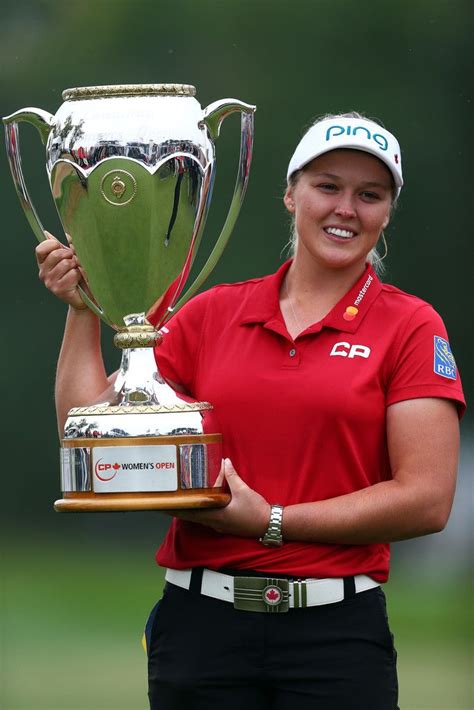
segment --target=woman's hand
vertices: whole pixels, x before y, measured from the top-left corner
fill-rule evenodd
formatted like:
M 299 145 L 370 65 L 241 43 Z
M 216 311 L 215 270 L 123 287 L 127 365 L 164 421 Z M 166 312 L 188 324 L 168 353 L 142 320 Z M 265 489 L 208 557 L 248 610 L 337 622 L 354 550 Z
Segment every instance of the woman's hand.
M 180 519 L 205 525 L 220 533 L 245 537 L 258 538 L 264 535 L 268 527 L 271 507 L 267 501 L 258 493 L 252 489 L 243 481 L 235 470 L 229 458 L 225 459 L 215 486 L 220 486 L 226 480 L 233 498 L 226 507 L 217 509 L 179 510 L 167 511 L 172 515 Z
M 35 252 L 39 270 L 39 278 L 50 291 L 61 300 L 77 310 L 83 310 L 87 308 L 80 295 L 78 288 L 79 283 L 83 280 L 83 275 L 73 247 L 68 236 L 69 248 L 64 245 L 49 233 L 45 232 L 47 238 L 37 246 Z

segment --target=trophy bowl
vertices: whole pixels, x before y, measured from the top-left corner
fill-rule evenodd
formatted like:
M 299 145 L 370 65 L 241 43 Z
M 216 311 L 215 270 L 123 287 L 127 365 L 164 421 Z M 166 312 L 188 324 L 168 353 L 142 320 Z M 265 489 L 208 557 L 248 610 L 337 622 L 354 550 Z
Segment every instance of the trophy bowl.
M 215 484 L 222 462 L 222 438 L 211 403 L 197 402 L 174 391 L 157 371 L 154 352 L 161 339 L 159 329 L 200 287 L 218 261 L 234 227 L 247 186 L 252 155 L 254 106 L 232 99 L 219 100 L 202 109 L 190 84 L 152 84 L 87 87 L 64 90 L 63 103 L 55 115 L 36 108 L 26 108 L 4 118 L 8 157 L 15 187 L 27 218 L 39 242 L 45 238 L 43 227 L 29 196 L 22 171 L 18 124 L 27 121 L 36 127 L 46 148 L 46 169 L 52 193 L 63 228 L 75 250 L 85 278 L 79 292 L 87 306 L 116 331 L 114 342 L 123 351 L 118 377 L 98 401 L 69 411 L 60 450 L 61 486 L 63 497 L 54 504 L 57 511 L 74 512 L 170 509 L 224 506 L 230 501 L 229 493 Z M 200 243 L 211 200 L 216 168 L 215 145 L 223 120 L 233 112 L 241 112 L 241 144 L 236 183 L 224 227 L 200 273 L 183 294 Z

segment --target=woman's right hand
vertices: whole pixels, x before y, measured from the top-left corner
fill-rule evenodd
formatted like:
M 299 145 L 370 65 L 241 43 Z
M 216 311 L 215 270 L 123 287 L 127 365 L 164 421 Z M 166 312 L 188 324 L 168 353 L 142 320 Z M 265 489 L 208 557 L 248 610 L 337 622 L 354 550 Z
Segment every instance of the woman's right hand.
M 78 286 L 83 279 L 83 275 L 73 246 L 69 238 L 70 246 L 66 247 L 50 233 L 45 231 L 46 239 L 37 246 L 35 252 L 39 270 L 39 278 L 50 291 L 61 300 L 77 310 L 83 310 L 88 308 L 81 297 Z

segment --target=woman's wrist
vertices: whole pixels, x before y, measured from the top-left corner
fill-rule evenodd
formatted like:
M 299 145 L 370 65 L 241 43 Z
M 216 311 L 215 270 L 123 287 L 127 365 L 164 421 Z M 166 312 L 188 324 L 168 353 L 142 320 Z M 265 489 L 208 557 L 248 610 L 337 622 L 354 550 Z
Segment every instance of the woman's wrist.
M 82 306 L 75 306 L 71 304 L 67 304 L 69 305 L 69 312 L 75 315 L 79 315 L 80 316 L 85 315 L 88 313 L 94 316 L 96 316 L 95 315 L 84 302 Z

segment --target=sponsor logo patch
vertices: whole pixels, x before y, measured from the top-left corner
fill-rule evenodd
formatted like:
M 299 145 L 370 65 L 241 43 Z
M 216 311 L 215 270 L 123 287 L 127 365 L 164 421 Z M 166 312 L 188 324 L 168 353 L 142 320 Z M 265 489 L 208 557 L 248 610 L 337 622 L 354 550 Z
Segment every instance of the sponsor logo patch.
M 455 360 L 451 350 L 449 342 L 440 336 L 434 336 L 434 372 L 443 377 L 454 380 L 457 378 L 457 373 Z
M 359 312 L 357 307 L 353 306 L 348 306 L 345 311 L 343 315 L 343 317 L 346 321 L 350 321 L 354 319 L 358 313 Z
M 351 344 L 347 342 L 342 341 L 335 344 L 330 352 L 330 356 L 336 356 L 347 357 L 350 359 L 357 357 L 368 358 L 371 352 L 371 348 L 365 345 Z
M 381 150 L 386 151 L 388 147 L 388 142 L 385 136 L 379 133 L 371 133 L 368 128 L 364 126 L 350 125 L 346 127 L 334 124 L 328 128 L 326 135 L 326 141 L 328 141 L 332 138 L 344 134 L 356 136 L 358 134 L 362 133 L 360 137 L 369 141 L 374 141 Z
M 353 303 L 353 305 L 347 306 L 343 315 L 343 319 L 347 321 L 352 321 L 358 315 L 359 311 L 358 307 L 364 298 L 368 290 L 374 279 L 370 273 L 366 281 L 359 292 Z
M 94 446 L 91 453 L 93 478 L 93 489 L 95 493 L 148 492 L 173 491 L 178 490 L 178 468 L 177 449 L 176 445 L 164 445 L 112 446 Z
M 361 302 L 365 296 L 370 286 L 373 281 L 373 277 L 369 274 L 368 278 L 367 279 L 356 298 L 354 302 L 354 306 L 358 306 Z

